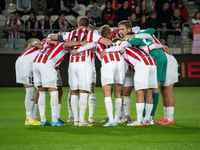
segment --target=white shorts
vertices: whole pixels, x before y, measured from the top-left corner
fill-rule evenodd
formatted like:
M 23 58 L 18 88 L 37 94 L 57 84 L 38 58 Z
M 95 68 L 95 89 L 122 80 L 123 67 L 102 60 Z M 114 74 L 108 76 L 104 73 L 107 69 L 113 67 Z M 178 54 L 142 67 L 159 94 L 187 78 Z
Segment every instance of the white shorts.
M 57 76 L 57 72 L 53 65 L 44 64 L 42 63 L 33 63 L 33 67 L 34 83 L 35 87 L 41 86 L 47 88 L 56 88 L 57 90 L 57 80 L 58 80 Z
M 127 70 L 126 75 L 125 73 L 125 78 L 124 87 L 127 87 L 134 86 L 134 74 L 133 70 Z
M 27 64 L 27 62 L 20 57 L 19 57 L 16 62 L 15 64 L 16 78 L 16 83 L 19 83 L 28 85 L 32 86 L 34 85 L 33 76 L 32 64 Z
M 68 80 L 70 87 L 71 90 L 82 90 L 90 92 L 91 90 L 92 79 L 93 67 L 92 62 L 78 62 L 74 63 L 69 63 L 68 72 Z
M 138 70 L 135 70 L 134 79 L 134 85 L 135 91 L 139 90 L 152 88 L 156 88 L 158 87 L 157 82 L 157 70 L 156 66 L 152 66 L 148 65 L 149 66 L 144 66 L 144 67 Z
M 58 78 L 57 82 L 57 86 L 63 86 L 63 84 L 60 72 L 61 71 L 57 70 L 57 80 Z
M 92 79 L 92 83 L 95 83 L 96 85 L 96 68 L 94 63 L 93 65 L 93 70 Z
M 101 68 L 101 80 L 102 86 L 109 84 L 114 84 L 118 83 L 120 84 L 124 84 L 125 73 L 124 60 L 125 59 L 121 59 L 121 61 L 112 61 L 103 65 Z
M 162 82 L 160 86 L 167 86 L 175 83 L 178 82 L 178 64 L 176 60 L 173 56 L 166 54 L 167 58 L 167 66 L 166 81 L 164 82 Z

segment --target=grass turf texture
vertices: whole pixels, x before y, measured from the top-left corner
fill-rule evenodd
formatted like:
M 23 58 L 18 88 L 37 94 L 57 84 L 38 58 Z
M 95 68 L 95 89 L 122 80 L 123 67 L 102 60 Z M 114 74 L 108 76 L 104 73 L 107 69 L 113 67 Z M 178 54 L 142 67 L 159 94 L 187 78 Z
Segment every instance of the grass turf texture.
M 24 102 L 25 92 L 24 88 L 14 88 L 0 88 L 0 121 L 1 119 L 0 128 L 0 149 L 3 150 L 20 149 L 18 150 L 25 149 L 33 150 L 40 149 L 48 150 L 59 149 L 114 149 L 180 149 L 200 149 L 200 124 L 199 120 L 200 116 L 200 87 L 174 87 L 174 93 L 176 102 L 175 107 L 175 113 L 174 115 L 175 125 L 160 125 L 137 127 L 127 127 L 126 124 L 120 124 L 116 127 L 102 127 L 101 120 L 106 116 L 102 87 L 96 87 L 96 96 L 97 100 L 96 105 L 95 115 L 94 115 L 96 122 L 93 127 L 75 127 L 71 122 L 65 127 L 57 127 L 25 126 L 25 113 Z M 67 99 L 69 88 L 64 86 L 63 90 L 64 92 L 62 106 L 61 117 L 65 122 L 68 118 L 67 103 Z M 160 98 L 157 111 L 155 116 L 155 120 L 160 120 L 163 116 L 163 111 L 161 95 Z M 135 102 L 135 95 L 133 91 L 132 96 L 132 104 L 131 113 L 132 121 L 134 121 L 136 117 Z M 49 101 L 50 97 L 48 93 L 47 100 L 47 106 L 46 115 L 48 120 L 51 121 Z M 88 117 L 88 110 L 85 116 Z

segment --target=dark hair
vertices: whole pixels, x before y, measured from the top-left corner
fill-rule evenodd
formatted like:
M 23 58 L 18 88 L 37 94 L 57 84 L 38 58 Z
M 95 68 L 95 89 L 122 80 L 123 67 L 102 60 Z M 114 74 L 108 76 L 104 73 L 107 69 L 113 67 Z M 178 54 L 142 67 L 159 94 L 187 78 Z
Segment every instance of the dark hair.
M 141 10 L 140 5 L 137 4 L 134 8 L 133 11 L 134 12 L 136 13 L 136 7 L 139 7 L 140 8 L 140 12 L 138 13 L 142 13 L 142 8 Z
M 129 1 L 128 0 L 124 0 L 123 3 L 123 5 L 125 1 Z
M 89 10 L 85 12 L 85 17 L 89 11 L 90 12 Z
M 169 3 L 169 1 L 164 1 L 162 6 L 166 3 L 170 4 Z
M 16 14 L 16 13 L 20 14 L 20 12 L 18 11 L 13 12 Z
M 149 15 L 150 16 L 154 15 L 155 13 L 156 15 L 156 11 L 154 10 L 152 10 Z
M 132 35 L 136 33 L 133 32 L 129 32 L 125 35 Z
M 49 13 L 47 13 L 46 16 L 49 16 L 47 17 L 51 18 L 51 14 Z
M 29 15 L 32 14 L 35 16 L 36 16 L 34 12 L 31 11 L 29 14 Z
M 195 13 L 193 17 L 195 19 L 197 19 L 197 14 L 200 13 L 199 11 Z
M 11 12 L 10 14 L 14 14 L 15 16 L 15 12 Z
M 60 17 L 60 16 L 64 14 L 65 15 L 64 11 L 61 11 L 58 16 Z
M 115 38 L 111 41 L 114 43 L 120 40 L 121 41 L 123 40 L 120 38 Z
M 94 0 L 92 4 L 97 3 L 99 3 L 95 0 Z

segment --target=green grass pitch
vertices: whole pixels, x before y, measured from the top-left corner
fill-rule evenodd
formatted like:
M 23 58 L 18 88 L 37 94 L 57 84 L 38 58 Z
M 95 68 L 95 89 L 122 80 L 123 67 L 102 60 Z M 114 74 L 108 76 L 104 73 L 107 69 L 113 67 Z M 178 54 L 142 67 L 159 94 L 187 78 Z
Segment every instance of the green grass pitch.
M 33 150 L 41 149 L 46 150 L 52 150 L 59 149 L 57 150 L 76 149 L 76 150 L 83 149 L 99 149 L 103 150 L 107 149 L 110 150 L 143 149 L 162 150 L 160 149 L 173 150 L 179 149 L 184 150 L 196 150 L 200 149 L 200 87 L 174 87 L 174 94 L 176 102 L 175 107 L 175 113 L 174 115 L 175 125 L 160 125 L 137 127 L 127 127 L 126 124 L 120 124 L 116 127 L 102 127 L 101 121 L 105 116 L 105 108 L 102 87 L 96 87 L 96 96 L 97 100 L 94 118 L 95 117 L 96 122 L 93 127 L 76 127 L 68 123 L 66 127 L 57 127 L 25 126 L 25 110 L 24 103 L 25 91 L 23 87 L 8 88 L 3 86 L 0 90 L 0 150 L 26 150 L 24 149 Z M 69 88 L 64 86 L 63 90 L 64 92 L 62 105 L 61 118 L 66 121 L 68 117 L 67 99 Z M 160 94 L 160 99 L 155 117 L 155 120 L 160 120 L 163 116 L 163 111 L 161 95 Z M 135 94 L 133 91 L 132 96 L 132 100 L 131 117 L 134 121 L 136 117 L 135 102 Z M 50 97 L 48 93 L 47 100 L 47 104 L 46 115 L 48 120 L 51 121 L 50 110 L 50 103 L 49 105 Z M 85 117 L 88 118 L 88 110 Z

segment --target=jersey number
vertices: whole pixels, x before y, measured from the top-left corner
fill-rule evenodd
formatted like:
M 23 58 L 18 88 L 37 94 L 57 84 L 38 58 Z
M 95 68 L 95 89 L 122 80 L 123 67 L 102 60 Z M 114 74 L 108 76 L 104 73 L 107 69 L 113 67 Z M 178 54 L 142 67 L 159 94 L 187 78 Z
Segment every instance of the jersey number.
M 72 36 L 71 41 L 74 39 L 76 40 L 74 41 L 78 41 L 78 36 Z M 81 40 L 82 41 L 84 41 L 86 37 L 86 36 L 85 34 Z

